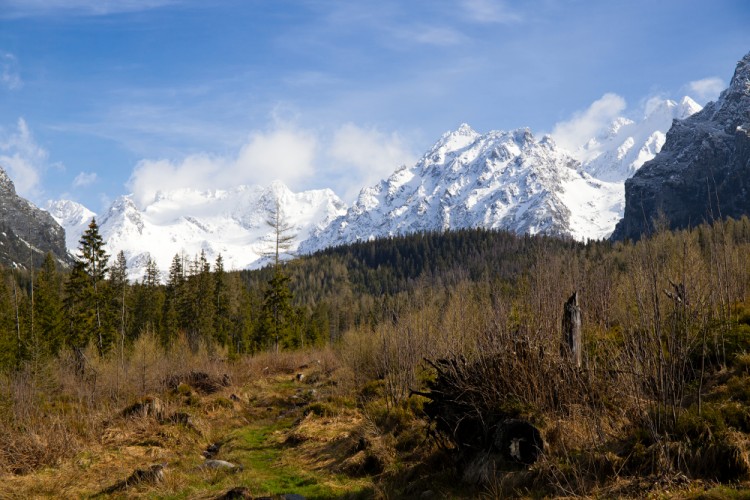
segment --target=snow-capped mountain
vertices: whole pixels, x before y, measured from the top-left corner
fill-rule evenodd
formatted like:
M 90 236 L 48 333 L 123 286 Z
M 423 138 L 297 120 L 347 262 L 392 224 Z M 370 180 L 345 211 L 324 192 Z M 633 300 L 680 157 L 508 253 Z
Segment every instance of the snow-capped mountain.
M 56 221 L 61 226 L 65 229 L 66 248 L 74 254 L 79 244 L 80 237 L 89 225 L 92 219 L 96 214 L 84 206 L 76 202 L 69 200 L 49 200 L 46 205 L 45 208 Z
M 447 133 L 411 168 L 403 167 L 378 184 L 362 190 L 358 199 L 346 214 L 301 244 L 300 251 L 311 252 L 334 245 L 425 230 L 441 230 L 471 227 L 500 228 L 522 233 L 541 233 L 566 235 L 580 240 L 606 238 L 611 234 L 624 209 L 624 181 L 659 152 L 674 119 L 684 119 L 702 108 L 686 96 L 680 103 L 669 100 L 651 101 L 642 120 L 636 121 L 623 117 L 617 118 L 576 151 L 564 151 L 548 135 L 537 141 L 527 128 L 509 132 L 495 131 L 482 135 L 463 124 L 455 131 Z
M 703 109 L 694 100 L 686 96 L 679 103 L 668 99 L 650 101 L 642 120 L 637 122 L 629 118 L 619 117 L 612 121 L 610 125 L 588 141 L 585 145 L 572 153 L 582 164 L 583 169 L 595 178 L 610 182 L 622 182 L 633 175 L 645 162 L 654 158 L 664 145 L 666 138 L 666 133 L 671 127 L 673 120 L 682 120 Z
M 446 134 L 411 168 L 402 168 L 375 186 L 362 190 L 357 201 L 347 212 L 301 245 L 301 252 L 311 252 L 329 246 L 380 237 L 420 231 L 472 227 L 509 229 L 519 233 L 540 233 L 570 235 L 580 239 L 604 237 L 612 231 L 621 213 L 621 190 L 619 185 L 600 181 L 581 171 L 581 164 L 569 154 L 556 146 L 548 135 L 537 141 L 527 128 L 509 132 L 495 131 L 481 135 L 464 123 L 455 131 Z
M 272 249 L 271 240 L 274 231 L 265 223 L 270 210 L 278 198 L 284 220 L 293 227 L 292 251 L 315 230 L 325 227 L 335 218 L 345 212 L 346 205 L 329 189 L 292 193 L 282 182 L 274 182 L 269 187 L 241 186 L 228 190 L 216 190 L 204 191 L 185 189 L 159 193 L 153 202 L 141 209 L 137 207 L 131 196 L 123 196 L 114 201 L 106 213 L 97 217 L 97 223 L 110 255 L 123 251 L 127 259 L 130 279 L 141 279 L 149 257 L 155 261 L 164 278 L 174 256 L 179 253 L 192 260 L 203 251 L 211 263 L 221 253 L 226 269 L 243 269 L 261 265 L 263 255 Z M 61 208 L 53 214 L 66 230 L 72 251 L 77 247 L 80 236 L 90 220 L 81 225 L 77 214 L 85 213 L 80 205 L 73 202 L 58 203 L 53 206 Z
M 347 210 L 343 202 L 330 190 L 311 191 L 295 194 L 278 182 L 267 188 L 242 186 L 226 191 L 204 191 L 184 189 L 160 193 L 153 202 L 139 210 L 131 196 L 120 197 L 97 221 L 112 255 L 123 249 L 133 278 L 141 275 L 150 256 L 164 272 L 175 254 L 184 253 L 189 259 L 204 251 L 209 261 L 222 254 L 227 268 L 260 267 L 271 232 L 264 220 L 276 197 L 280 200 L 285 216 L 295 228 L 294 248 L 304 253 L 351 242 L 420 231 L 479 227 L 511 230 L 520 233 L 540 233 L 566 235 L 580 240 L 606 238 L 611 234 L 624 211 L 624 181 L 660 151 L 673 120 L 682 120 L 701 109 L 689 96 L 678 103 L 670 100 L 651 101 L 641 121 L 619 117 L 574 152 L 558 147 L 549 135 L 537 140 L 528 129 L 478 133 L 465 124 L 443 136 L 414 166 L 397 169 L 390 177 L 362 190 L 356 202 Z M 93 213 L 72 201 L 49 203 L 48 210 L 66 228 L 68 249 L 74 250 Z

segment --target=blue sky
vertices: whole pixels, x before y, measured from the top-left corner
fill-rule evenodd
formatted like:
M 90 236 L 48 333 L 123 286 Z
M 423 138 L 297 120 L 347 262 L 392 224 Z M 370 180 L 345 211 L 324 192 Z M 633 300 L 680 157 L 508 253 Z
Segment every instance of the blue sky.
M 386 176 L 401 164 L 414 162 L 442 133 L 466 122 L 480 132 L 529 126 L 535 134 L 553 131 L 559 123 L 583 117 L 593 104 L 607 116 L 618 112 L 637 116 L 651 96 L 679 98 L 687 93 L 703 104 L 728 83 L 737 60 L 750 50 L 750 3 L 745 0 L 624 0 L 620 1 L 504 0 L 0 0 L 0 164 L 9 172 L 19 192 L 40 205 L 47 199 L 71 198 L 101 212 L 115 196 L 132 192 L 143 206 L 161 189 L 188 187 L 210 189 L 282 179 L 294 190 L 330 187 L 349 203 L 360 189 Z

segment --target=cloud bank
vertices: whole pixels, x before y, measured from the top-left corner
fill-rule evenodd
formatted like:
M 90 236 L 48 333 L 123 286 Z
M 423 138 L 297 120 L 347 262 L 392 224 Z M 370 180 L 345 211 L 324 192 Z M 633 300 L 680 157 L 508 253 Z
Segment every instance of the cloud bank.
M 15 129 L 9 132 L 0 128 L 0 167 L 6 170 L 13 181 L 18 194 L 26 198 L 39 196 L 40 192 L 40 179 L 47 162 L 48 152 L 36 143 L 24 118 L 19 118 L 16 125 Z
M 158 192 L 187 188 L 204 190 L 227 189 L 240 185 L 267 185 L 275 180 L 280 180 L 294 190 L 302 190 L 313 184 L 323 187 L 329 187 L 345 199 L 352 199 L 362 187 L 373 184 L 391 173 L 402 164 L 413 162 L 415 158 L 399 134 L 387 134 L 371 128 L 362 128 L 350 123 L 338 128 L 328 137 L 286 124 L 278 125 L 271 130 L 253 132 L 234 155 L 219 155 L 204 153 L 189 155 L 179 160 L 161 159 L 143 159 L 136 165 L 127 184 L 139 208 L 144 208 L 153 202 Z
M 364 187 L 372 185 L 389 175 L 400 166 L 413 164 L 416 160 L 416 156 L 411 152 L 409 147 L 401 136 L 395 133 L 387 134 L 372 128 L 362 128 L 350 123 L 338 129 L 335 134 L 328 150 L 328 154 L 332 160 L 333 170 L 337 173 L 339 178 L 350 180 L 340 185 L 338 194 L 347 200 L 351 200 Z
M 557 144 L 570 151 L 574 151 L 583 146 L 587 140 L 593 137 L 603 128 L 609 125 L 611 121 L 621 114 L 626 108 L 625 98 L 613 93 L 608 93 L 592 103 L 585 111 L 576 112 L 570 120 L 559 122 L 555 125 L 551 134 Z
M 716 100 L 723 89 L 724 90 L 727 86 L 724 81 L 718 77 L 710 77 L 689 82 L 686 87 L 686 92 L 695 98 L 699 103 L 704 104 L 709 101 Z

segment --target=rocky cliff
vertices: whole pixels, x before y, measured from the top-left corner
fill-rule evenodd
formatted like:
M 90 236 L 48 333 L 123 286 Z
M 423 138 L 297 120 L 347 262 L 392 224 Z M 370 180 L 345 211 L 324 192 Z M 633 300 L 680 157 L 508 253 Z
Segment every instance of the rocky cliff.
M 4 170 L 0 167 L 0 265 L 5 266 L 17 265 L 23 267 L 29 267 L 33 256 L 35 266 L 40 265 L 46 253 L 51 251 L 62 266 L 69 266 L 73 261 L 66 248 L 64 230 L 51 216 L 48 212 L 40 209 L 25 199 L 17 195 L 14 184 Z
M 666 141 L 660 153 L 652 160 L 644 164 L 625 185 L 625 211 L 612 236 L 613 239 L 637 239 L 653 230 L 653 222 L 663 214 L 671 228 L 686 228 L 708 221 L 729 217 L 737 218 L 750 214 L 750 52 L 738 64 L 729 87 L 723 91 L 718 100 L 709 104 L 701 111 L 682 121 L 675 121 L 667 134 Z

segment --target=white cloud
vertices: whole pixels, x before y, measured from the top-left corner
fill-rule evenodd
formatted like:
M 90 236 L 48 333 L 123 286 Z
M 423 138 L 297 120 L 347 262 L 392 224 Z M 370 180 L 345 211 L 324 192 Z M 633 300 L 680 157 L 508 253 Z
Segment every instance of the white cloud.
M 86 173 L 88 172 L 80 172 L 73 181 L 73 187 L 85 187 L 90 185 L 97 181 L 99 176 L 94 172 Z
M 141 209 L 152 203 L 158 192 L 187 188 L 204 190 L 229 188 L 241 185 L 267 185 L 275 180 L 280 180 L 294 190 L 310 190 L 312 185 L 331 188 L 346 200 L 351 201 L 363 187 L 369 186 L 388 176 L 402 164 L 412 164 L 417 158 L 399 134 L 382 132 L 374 128 L 361 127 L 351 123 L 346 124 L 324 137 L 314 131 L 301 129 L 275 118 L 275 126 L 268 130 L 253 132 L 234 155 L 193 154 L 178 161 L 163 159 L 143 159 L 136 165 L 127 184 Z
M 512 11 L 503 1 L 497 0 L 462 0 L 462 4 L 465 16 L 472 21 L 482 23 L 494 23 L 507 24 L 516 23 L 522 21 L 522 15 Z
M 608 126 L 613 119 L 623 112 L 626 107 L 626 101 L 620 96 L 613 93 L 607 93 L 593 103 L 584 111 L 576 112 L 570 120 L 557 123 L 551 134 L 557 144 L 566 149 L 573 151 L 584 145 L 586 141 L 593 137 L 604 127 Z
M 13 54 L 0 52 L 0 84 L 11 90 L 15 90 L 21 88 L 23 84 L 18 69 L 17 59 Z
M 13 181 L 19 195 L 29 198 L 40 194 L 39 184 L 42 172 L 46 166 L 48 155 L 46 150 L 37 145 L 24 118 L 19 118 L 14 131 L 7 133 L 0 128 L 0 167 L 6 170 Z
M 722 90 L 726 88 L 725 82 L 720 77 L 710 77 L 690 82 L 686 85 L 686 92 L 701 103 L 704 104 L 709 101 L 717 99 Z
M 142 160 L 136 165 L 128 184 L 134 195 L 135 200 L 142 208 L 152 202 L 157 192 L 185 188 L 208 189 L 224 189 L 239 185 L 265 185 L 274 180 L 281 180 L 292 188 L 298 187 L 314 173 L 314 161 L 318 144 L 316 137 L 311 133 L 286 125 L 267 132 L 253 132 L 235 157 L 212 155 L 205 153 L 190 155 L 177 162 L 164 159 L 158 160 Z
M 403 138 L 395 133 L 387 134 L 372 128 L 362 128 L 350 123 L 341 127 L 335 132 L 328 153 L 334 163 L 333 172 L 338 180 L 338 189 L 345 200 L 350 200 L 363 188 L 374 184 L 389 175 L 400 166 L 414 164 L 416 157 L 407 146 Z

